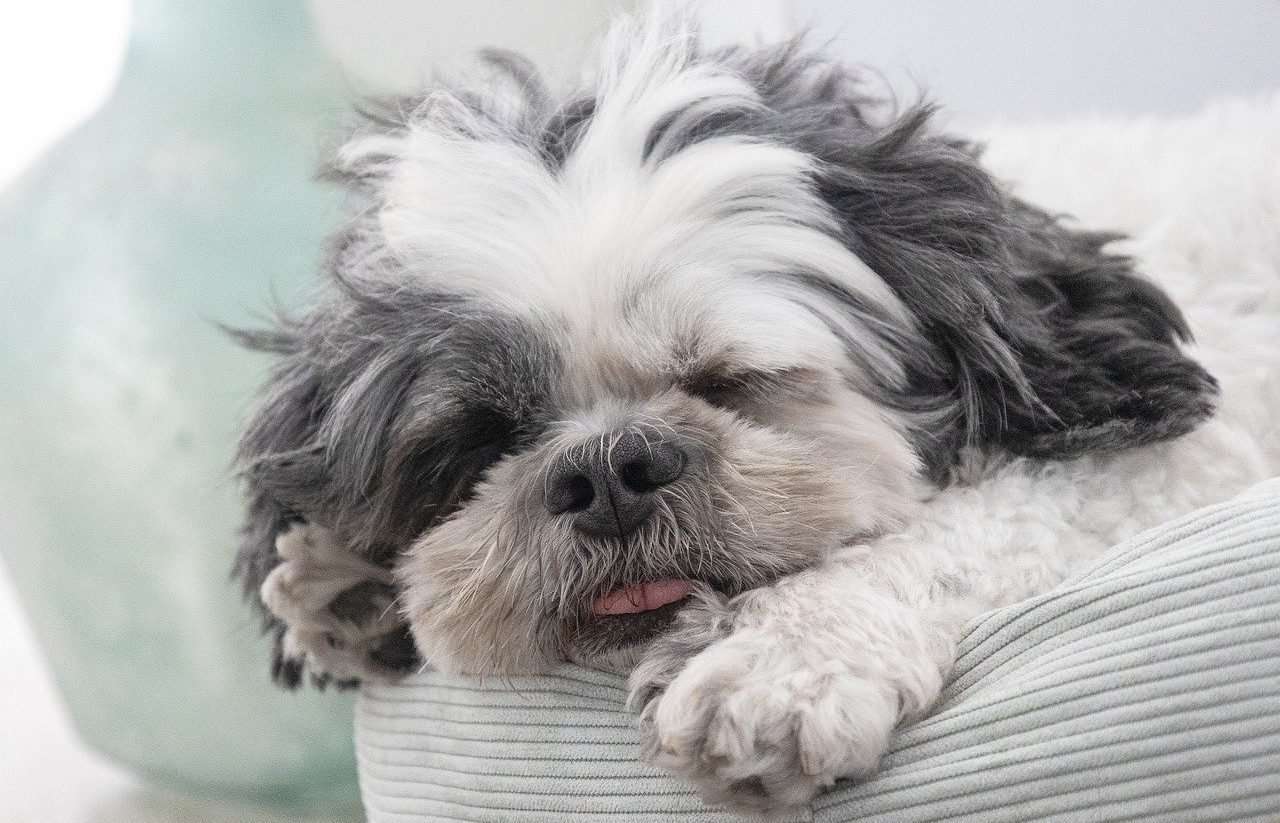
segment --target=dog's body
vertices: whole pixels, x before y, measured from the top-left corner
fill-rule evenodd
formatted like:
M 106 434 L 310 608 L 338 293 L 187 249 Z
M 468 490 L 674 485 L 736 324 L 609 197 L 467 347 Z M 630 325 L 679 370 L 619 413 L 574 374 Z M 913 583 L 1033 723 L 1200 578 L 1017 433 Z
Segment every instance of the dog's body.
M 1115 539 L 1227 495 L 1277 471 L 1280 353 L 1260 332 L 1280 331 L 1280 281 L 1194 284 L 1172 258 L 1166 287 L 1191 302 L 1201 355 L 1224 385 L 1219 413 L 1210 421 L 1216 382 L 1180 349 L 1184 321 L 1171 301 L 1103 247 L 1112 237 L 1076 230 L 1009 195 L 963 143 L 930 132 L 927 109 L 881 120 L 847 71 L 795 45 L 704 54 L 680 22 L 617 28 L 587 92 L 557 98 L 509 56 L 492 83 L 438 91 L 375 122 L 341 149 L 334 169 L 364 200 L 331 255 L 334 286 L 316 311 L 251 340 L 283 358 L 241 451 L 253 508 L 239 567 L 276 633 L 280 679 L 390 677 L 424 663 L 478 674 L 541 670 L 564 658 L 628 668 L 651 759 L 721 803 L 762 812 L 801 804 L 834 779 L 873 771 L 895 725 L 928 709 L 943 683 L 961 625 L 981 611 L 1045 590 Z

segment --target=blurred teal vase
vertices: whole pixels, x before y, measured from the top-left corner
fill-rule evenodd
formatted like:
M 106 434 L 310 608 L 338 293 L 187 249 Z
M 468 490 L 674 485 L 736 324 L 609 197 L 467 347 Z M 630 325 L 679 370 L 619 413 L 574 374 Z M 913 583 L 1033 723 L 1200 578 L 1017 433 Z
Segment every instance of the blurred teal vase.
M 311 182 L 323 137 L 341 115 L 342 84 L 312 41 L 302 0 L 149 0 L 137 8 L 134 38 L 118 91 L 105 107 L 0 199 L 0 547 L 78 728 L 94 747 L 145 775 L 180 787 L 315 807 L 357 803 L 349 701 L 343 694 L 280 694 L 267 681 L 267 647 L 228 576 L 241 506 L 228 465 L 247 400 L 264 372 L 264 362 L 233 347 L 213 322 L 245 323 L 261 313 L 273 291 L 287 303 L 298 298 L 317 267 L 323 235 L 338 215 L 338 195 Z

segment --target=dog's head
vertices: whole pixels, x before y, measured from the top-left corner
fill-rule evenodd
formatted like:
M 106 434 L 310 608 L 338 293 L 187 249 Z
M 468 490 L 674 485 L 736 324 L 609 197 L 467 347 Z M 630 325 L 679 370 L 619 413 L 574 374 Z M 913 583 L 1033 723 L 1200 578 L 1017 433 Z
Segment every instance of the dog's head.
M 487 80 L 443 88 L 381 112 L 339 150 L 331 172 L 358 193 L 360 207 L 331 250 L 329 288 L 315 309 L 254 338 L 282 358 L 243 443 L 241 461 L 255 504 L 241 567 L 254 585 L 276 560 L 271 538 L 292 517 L 332 528 L 360 554 L 396 568 L 401 609 L 426 660 L 465 672 L 535 671 L 563 657 L 596 659 L 635 645 L 663 627 L 697 587 L 732 595 L 812 564 L 840 543 L 889 530 L 906 520 L 926 481 L 943 482 L 964 453 L 1064 457 L 1185 433 L 1210 411 L 1213 380 L 1177 350 L 1184 322 L 1166 297 L 1100 248 L 1110 238 L 1073 231 L 1006 194 L 981 168 L 971 147 L 928 130 L 928 108 L 882 116 L 847 70 L 797 45 L 704 53 L 682 23 L 617 27 L 586 90 L 555 95 L 517 57 L 496 56 Z

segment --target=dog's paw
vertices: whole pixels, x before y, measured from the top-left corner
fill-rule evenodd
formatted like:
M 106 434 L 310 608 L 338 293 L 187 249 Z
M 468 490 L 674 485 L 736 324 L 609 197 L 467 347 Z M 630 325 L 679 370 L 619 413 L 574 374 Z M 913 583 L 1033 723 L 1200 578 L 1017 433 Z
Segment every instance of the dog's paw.
M 396 607 L 396 591 L 391 571 L 356 555 L 338 542 L 331 531 L 313 524 L 297 523 L 278 536 L 276 546 L 281 562 L 264 581 L 260 593 L 263 604 L 283 625 L 275 668 L 277 678 L 287 685 L 296 686 L 306 670 L 318 684 L 333 682 L 343 687 L 364 680 L 390 680 L 415 667 L 418 658 L 407 626 Z
M 674 776 L 693 783 L 707 802 L 766 817 L 802 806 L 839 778 L 866 776 L 876 769 L 899 718 L 900 700 L 893 683 L 824 655 L 818 645 L 755 627 L 719 640 L 693 658 L 664 685 L 655 679 L 647 691 L 633 678 L 633 698 L 649 697 L 639 712 L 644 758 Z
M 662 694 L 693 658 L 713 644 L 729 636 L 734 628 L 734 612 L 727 606 L 728 598 L 708 588 L 694 590 L 691 603 L 680 611 L 670 626 L 648 646 L 643 656 L 630 673 L 628 681 L 628 707 L 635 712 L 642 712 L 654 699 Z

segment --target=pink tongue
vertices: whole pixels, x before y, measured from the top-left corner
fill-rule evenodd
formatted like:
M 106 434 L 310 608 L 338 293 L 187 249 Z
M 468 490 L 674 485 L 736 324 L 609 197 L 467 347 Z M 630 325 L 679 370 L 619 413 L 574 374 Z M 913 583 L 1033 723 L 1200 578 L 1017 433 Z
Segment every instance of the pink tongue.
M 693 590 L 693 583 L 687 580 L 665 579 L 646 583 L 634 584 L 621 587 L 598 599 L 592 606 L 592 612 L 597 615 L 611 615 L 632 614 L 656 609 L 677 601 L 689 595 Z

